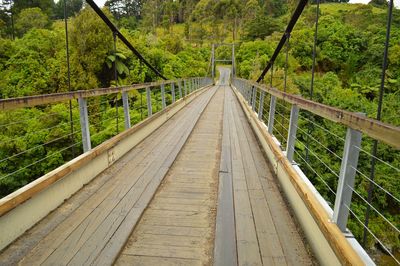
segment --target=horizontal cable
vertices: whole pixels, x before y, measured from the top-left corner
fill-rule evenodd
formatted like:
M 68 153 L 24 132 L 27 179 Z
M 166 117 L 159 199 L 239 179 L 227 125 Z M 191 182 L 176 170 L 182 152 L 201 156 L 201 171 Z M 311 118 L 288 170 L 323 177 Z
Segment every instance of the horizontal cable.
M 343 159 L 334 152 L 328 148 L 320 142 L 310 134 L 309 134 L 305 131 L 299 127 L 297 126 L 296 125 L 297 129 L 298 129 L 311 138 L 321 146 L 328 151 L 333 155 L 339 159 L 341 160 Z
M 297 152 L 295 148 L 294 151 L 306 164 L 307 164 L 311 171 L 313 171 L 319 178 L 328 189 L 335 195 L 336 195 L 336 193 L 326 182 L 313 168 L 300 154 L 300 153 Z
M 358 150 L 363 152 L 368 155 L 374 158 L 380 162 L 386 165 L 386 166 L 390 167 L 398 172 L 400 172 L 400 169 L 394 166 L 393 166 L 387 162 L 385 161 L 384 161 L 376 156 L 375 156 L 367 151 L 366 151 L 360 147 L 356 146 L 355 146 Z
M 276 101 L 276 104 L 287 110 L 289 112 L 291 112 L 291 109 L 287 107 L 282 104 L 279 103 L 279 101 Z
M 287 131 L 288 131 L 288 128 L 287 128 L 283 125 L 276 119 L 275 118 L 274 124 L 277 123 L 284 129 Z
M 59 140 L 70 136 L 76 134 L 80 133 L 82 131 L 75 131 L 72 133 L 70 133 L 57 138 L 50 141 L 33 147 L 10 156 L 6 158 L 0 160 L 0 164 L 1 163 L 12 158 L 19 156 L 28 152 L 52 143 Z
M 276 132 L 277 133 L 283 138 L 281 139 L 285 139 L 283 136 L 275 126 L 273 126 L 273 128 Z
M 400 199 L 399 199 L 392 194 L 384 188 L 378 184 L 373 180 L 363 173 L 357 169 L 352 166 L 350 167 L 352 168 L 363 177 L 367 179 L 367 180 L 371 182 L 380 189 L 390 196 L 396 201 L 400 203 Z
M 28 137 L 26 135 L 28 135 L 32 133 L 37 134 L 37 133 L 52 129 L 66 125 L 68 125 L 72 122 L 69 121 L 68 122 L 64 122 L 52 127 L 41 129 L 37 131 L 33 132 L 27 132 L 25 135 L 14 138 L 10 139 L 13 141 Z M 6 143 L 10 141 L 11 140 L 7 140 L 3 141 L 0 141 L 0 144 Z M 73 122 L 79 121 L 79 119 L 75 119 L 77 120 L 73 120 Z
M 51 157 L 61 152 L 71 148 L 81 143 L 82 142 L 78 142 L 74 144 L 60 150 L 39 160 L 34 162 L 15 171 L 4 176 L 0 177 L 0 181 L 19 172 L 28 168 L 34 165 Z
M 336 137 L 337 138 L 343 141 L 344 143 L 345 141 L 345 139 L 333 133 L 326 129 L 314 122 L 305 117 L 300 114 L 299 116 L 311 123 L 319 128 L 323 130 L 329 134 Z
M 319 161 L 333 174 L 338 178 L 339 178 L 339 175 L 333 170 L 324 162 L 319 158 L 317 154 L 316 154 L 308 147 L 302 142 L 297 138 L 296 138 L 298 141 L 299 142 L 309 151 L 310 151 L 311 154 L 314 155 L 315 158 Z
M 111 104 L 109 103 L 114 102 L 116 101 L 112 99 L 108 99 L 104 101 L 102 101 L 98 103 L 94 101 L 91 103 L 87 104 L 87 108 L 89 108 L 95 106 L 99 106 L 105 103 Z
M 346 184 L 353 192 L 369 206 L 391 226 L 396 231 L 400 234 L 400 230 L 394 225 L 381 213 L 370 203 L 363 197 L 354 189 L 352 187 L 347 184 Z
M 17 124 L 24 123 L 32 121 L 32 119 L 38 118 L 49 117 L 57 116 L 58 115 L 63 115 L 59 113 L 50 113 L 48 114 L 41 114 L 40 116 L 36 117 L 32 117 L 28 119 L 24 120 L 15 121 L 10 123 L 5 124 L 1 124 L 0 127 L 0 128 L 5 127 L 11 125 Z M 77 107 L 76 105 L 74 108 L 73 106 L 73 109 Z
M 277 114 L 285 120 L 289 122 L 290 122 L 290 119 L 285 117 L 284 115 L 279 112 L 275 110 L 275 114 Z
M 391 257 L 400 265 L 400 261 L 398 261 L 395 257 L 388 249 L 370 229 L 366 226 L 365 225 L 351 209 L 348 205 L 344 203 L 344 205 L 349 211 L 356 220 L 369 232 L 371 236 L 373 236 L 375 240 L 379 242 L 380 244 Z
M 116 121 L 116 116 L 106 119 L 103 120 L 103 119 L 97 123 L 94 123 L 91 125 L 96 126 L 97 126 L 107 121 L 113 120 L 115 119 Z M 104 131 L 105 129 L 102 130 L 93 135 L 90 136 L 94 136 Z M 117 116 L 120 118 L 121 116 L 122 115 Z

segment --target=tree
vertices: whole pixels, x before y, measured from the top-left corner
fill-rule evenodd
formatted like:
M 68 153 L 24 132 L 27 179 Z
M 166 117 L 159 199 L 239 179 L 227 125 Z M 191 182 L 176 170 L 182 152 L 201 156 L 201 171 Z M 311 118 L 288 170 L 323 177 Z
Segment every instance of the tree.
M 141 16 L 143 1 L 141 0 L 108 0 L 105 2 L 105 6 L 108 7 L 113 16 L 119 20 L 119 19 L 123 18 L 134 17 L 138 20 Z
M 18 15 L 16 19 L 16 21 L 15 28 L 17 33 L 21 36 L 30 30 L 34 28 L 41 29 L 46 28 L 49 24 L 50 22 L 47 15 L 46 14 L 42 12 L 40 8 L 26 8 L 21 11 Z
M 64 17 L 64 1 L 66 1 L 66 5 L 67 17 L 68 18 L 75 15 L 76 14 L 82 9 L 83 5 L 83 0 L 60 0 L 55 4 L 54 9 L 54 17 L 57 19 L 63 19 Z
M 256 16 L 256 17 L 246 22 L 244 26 L 245 38 L 249 40 L 262 39 L 266 38 L 265 37 L 270 35 L 275 31 L 279 30 L 279 25 L 276 20 L 270 16 L 265 16 L 261 10 Z
M 105 79 L 101 74 L 105 67 L 105 61 L 107 57 L 112 49 L 113 45 L 112 33 L 102 20 L 97 15 L 91 8 L 84 8 L 71 22 L 70 38 L 71 50 L 71 61 L 76 71 L 83 72 L 85 76 L 79 76 L 79 87 L 75 87 L 75 89 L 88 89 L 97 87 L 100 85 L 109 86 L 109 80 Z M 108 15 L 110 15 L 107 10 L 102 10 Z M 73 75 L 76 79 L 79 75 Z M 99 85 L 98 80 L 102 81 Z
M 14 17 L 13 4 L 12 0 L 0 0 L 0 37 L 6 37 L 8 36 L 14 39 Z
M 20 0 L 16 1 L 14 0 L 13 3 L 13 9 L 15 13 L 15 14 L 19 14 L 23 9 L 30 8 L 34 8 L 36 7 L 41 9 L 48 17 L 52 17 L 52 12 L 54 8 L 54 4 L 53 0 Z
M 387 7 L 388 5 L 388 1 L 386 0 L 371 0 L 368 4 L 373 6 L 380 7 Z

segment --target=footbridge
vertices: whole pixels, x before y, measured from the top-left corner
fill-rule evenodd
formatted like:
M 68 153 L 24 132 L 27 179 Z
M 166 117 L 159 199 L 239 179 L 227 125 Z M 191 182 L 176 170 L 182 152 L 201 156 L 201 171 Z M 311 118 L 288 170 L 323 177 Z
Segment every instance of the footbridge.
M 400 177 L 399 155 L 400 143 L 400 127 L 381 122 L 382 98 L 385 81 L 392 1 L 390 5 L 377 119 L 322 104 L 312 100 L 318 23 L 318 5 L 317 10 L 311 87 L 309 98 L 286 93 L 289 41 L 291 32 L 308 1 L 300 0 L 282 37 L 264 70 L 256 82 L 236 77 L 235 44 L 231 45 L 232 59 L 217 58 L 215 47 L 228 44 L 212 44 L 210 77 L 167 79 L 136 50 L 92 0 L 86 0 L 114 34 L 114 53 L 117 36 L 161 81 L 124 86 L 50 94 L 0 100 L 0 114 L 5 123 L 0 125 L 6 139 L 1 140 L 0 159 L 0 191 L 4 197 L 0 199 L 0 265 L 279 265 L 351 265 L 400 264 L 400 256 L 390 245 L 400 239 L 399 221 L 388 213 L 399 215 L 400 201 L 396 187 L 375 178 L 383 168 L 391 180 Z M 276 90 L 272 83 L 272 70 L 270 85 L 263 80 L 286 43 L 284 87 Z M 385 227 L 393 239 L 384 239 L 373 230 L 377 222 Z M 376 260 L 376 253 L 366 248 L 369 240 L 385 258 L 385 263 Z M 219 78 L 215 77 L 217 61 L 231 63 L 232 68 L 218 67 Z M 375 194 L 389 209 L 382 210 L 373 202 Z M 118 85 L 117 67 L 114 63 L 115 80 Z M 5 187 L 12 187 L 12 191 L 3 191 Z M 378 152 L 378 143 L 385 152 Z
M 79 103 L 81 142 L 83 153 L 77 157 L 0 200 L 0 265 L 108 265 L 112 264 L 153 265 L 309 265 L 317 262 L 330 265 L 349 264 L 356 265 L 374 263 L 346 228 L 359 148 L 363 133 L 399 148 L 399 129 L 355 114 L 319 104 L 241 79 L 230 79 L 230 70 L 222 67 L 220 78 L 214 86 L 211 78 L 200 78 L 139 85 L 129 87 L 3 100 L 1 109 L 25 108 L 77 98 Z M 297 123 L 300 109 L 308 110 L 323 118 L 348 126 L 333 211 L 313 186 L 294 159 L 296 136 L 296 129 L 303 130 Z M 90 134 L 91 108 L 88 102 L 105 94 L 123 93 L 127 102 L 133 90 L 145 95 L 147 117 L 130 127 L 129 104 L 125 106 L 125 130 L 95 147 L 91 145 L 94 136 Z M 284 145 L 274 134 L 278 117 L 278 100 L 291 104 L 288 133 Z M 156 89 L 160 89 L 161 107 L 156 113 L 153 106 Z

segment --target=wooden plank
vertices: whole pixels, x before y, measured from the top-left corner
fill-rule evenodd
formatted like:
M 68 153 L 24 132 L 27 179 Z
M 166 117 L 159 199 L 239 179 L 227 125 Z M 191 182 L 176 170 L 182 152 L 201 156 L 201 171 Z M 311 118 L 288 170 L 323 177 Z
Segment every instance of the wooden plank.
M 396 149 L 400 149 L 400 127 L 398 127 L 369 118 L 356 113 L 347 111 L 312 101 L 306 99 L 300 96 L 282 92 L 275 88 L 269 88 L 254 82 L 250 82 L 251 85 L 289 103 L 297 105 L 300 109 L 306 110 L 314 114 L 332 121 L 360 131 L 373 138 L 383 142 L 391 146 Z
M 192 146 L 192 141 L 200 138 L 209 141 L 202 135 L 196 134 L 198 128 L 206 123 L 213 134 L 207 136 L 214 140 L 220 139 L 221 123 L 215 123 L 203 118 L 210 112 L 217 113 L 222 118 L 221 94 L 217 92 L 200 118 L 188 140 L 170 169 L 148 208 L 144 213 L 121 255 L 137 255 L 149 257 L 160 257 L 161 262 L 163 257 L 184 258 L 197 258 L 204 264 L 210 264 L 212 245 L 215 219 L 216 189 L 215 185 L 219 159 L 219 147 L 220 141 L 214 141 L 212 146 L 206 145 L 201 141 Z M 202 182 L 188 183 L 186 177 L 193 173 L 197 178 L 190 178 Z M 208 147 L 208 157 L 201 153 L 207 149 L 198 151 L 198 147 Z M 188 162 L 188 154 L 196 163 Z M 175 207 L 171 209 L 163 209 L 171 206 Z
M 250 147 L 258 174 L 271 216 L 274 222 L 276 230 L 278 234 L 284 255 L 288 264 L 291 265 L 299 264 L 303 265 L 312 263 L 309 257 L 309 255 L 291 215 L 288 209 L 289 208 L 283 199 L 277 184 L 278 180 L 273 176 L 272 172 L 266 162 L 255 136 L 250 127 L 246 118 L 243 113 L 239 115 L 242 125 L 248 125 L 243 127 L 249 143 L 253 143 Z
M 194 259 L 201 260 L 203 257 L 203 249 L 198 247 L 193 247 L 171 246 L 159 245 L 153 244 L 149 245 L 139 244 L 131 244 L 133 245 L 128 245 L 124 251 L 123 255 L 128 255 L 151 256 L 160 257 L 161 261 L 164 257 L 188 259 Z
M 291 184 L 298 194 L 300 199 L 302 199 L 304 204 L 307 208 L 318 226 L 321 232 L 341 263 L 347 265 L 360 265 L 364 264 L 362 260 L 355 250 L 353 249 L 340 230 L 335 224 L 330 222 L 330 218 L 324 209 L 315 197 L 313 192 L 304 183 L 289 161 L 285 160 L 281 150 L 275 143 L 270 135 L 266 132 L 265 127 L 253 113 L 247 105 L 244 98 L 236 91 L 234 91 L 245 113 L 258 137 L 264 142 L 263 147 L 272 157 L 278 158 L 277 162 L 282 174 L 281 173 L 282 178 L 288 178 Z
M 74 215 L 52 234 L 52 236 L 46 238 L 48 244 L 56 248 L 76 227 L 74 225 L 80 225 L 84 230 L 86 236 L 90 236 L 92 231 L 86 228 L 85 224 L 91 224 L 91 228 L 96 228 L 96 223 L 92 223 L 88 219 L 89 223 L 81 224 L 82 219 L 86 218 L 84 214 L 88 210 L 92 209 L 99 204 L 98 202 L 102 203 L 104 198 L 112 191 L 117 192 L 115 190 L 118 184 L 118 177 L 108 189 L 108 193 L 99 193 L 90 201 L 93 205 L 93 207 L 85 208 L 86 204 Z M 145 164 L 141 164 L 141 162 L 153 158 L 163 150 L 164 146 L 153 140 L 151 145 L 146 153 L 142 153 L 143 159 L 138 161 L 136 161 L 137 165 L 133 164 L 120 174 L 121 178 L 128 175 L 132 172 L 136 174 L 136 178 L 131 178 L 129 181 L 135 183 L 137 179 L 142 173 L 146 169 Z M 169 123 L 168 128 L 172 129 L 172 136 L 170 130 L 164 130 L 170 133 L 170 137 L 166 138 L 160 138 L 160 143 L 162 144 L 161 140 L 164 141 L 165 145 L 170 141 L 177 141 L 175 134 L 177 132 L 181 132 L 185 127 L 182 119 L 176 119 L 175 123 Z M 45 254 L 51 253 L 53 249 L 46 244 L 33 250 L 31 260 L 36 262 L 41 261 L 47 257 Z M 125 191 L 131 187 L 124 184 L 118 191 L 124 195 Z M 103 208 L 97 208 L 99 213 L 103 213 L 103 218 L 107 211 Z M 97 213 L 92 213 L 99 223 L 102 219 Z M 186 121 L 192 121 L 192 118 L 188 118 L 190 113 L 196 112 L 194 111 L 186 113 Z M 76 239 L 84 240 L 78 231 L 75 235 L 79 238 Z M 76 248 L 80 245 L 75 245 L 72 242 L 70 246 Z M 41 259 L 38 260 L 38 255 L 42 254 Z M 182 127 L 177 126 L 178 122 Z M 107 199 L 109 204 L 111 199 Z M 65 251 L 60 253 L 67 254 Z M 108 204 L 109 208 L 113 206 Z M 155 151 L 154 148 L 158 148 Z M 135 171 L 131 170 L 135 169 Z
M 118 143 L 123 139 L 137 132 L 157 119 L 166 113 L 170 112 L 172 110 L 177 106 L 181 105 L 183 100 L 184 105 L 188 104 L 187 101 L 193 99 L 185 97 L 182 101 L 178 101 L 170 105 L 164 110 L 142 121 L 131 128 L 122 132 L 109 140 L 99 145 L 90 151 L 80 156 L 78 160 L 74 160 L 69 162 L 27 185 L 13 193 L 1 199 L 0 200 L 0 217 L 9 211 L 31 198 L 59 180 L 88 163 Z M 193 95 L 197 94 L 200 92 L 196 91 Z M 200 93 L 205 91 L 207 90 L 202 90 Z
M 1 252 L 0 261 L 0 265 L 8 263 L 15 264 L 25 256 L 43 239 L 54 230 L 80 207 L 86 204 L 95 193 L 100 191 L 104 191 L 104 188 L 112 184 L 117 184 L 117 179 L 113 176 L 126 167 L 129 162 L 136 159 L 138 155 L 145 154 L 143 149 L 151 143 L 148 138 L 136 146 L 132 151 L 128 153 L 97 177 L 80 191 L 74 195 L 69 199 L 55 211 L 50 214 L 12 244 Z M 161 130 L 153 133 L 152 136 L 156 138 L 165 132 Z M 107 193 L 100 194 L 98 195 L 106 196 Z
M 135 233 L 139 234 L 137 235 L 146 234 L 169 235 L 176 236 L 191 236 L 198 237 L 206 235 L 209 229 L 208 228 L 190 227 L 169 226 L 167 225 L 152 225 L 142 223 L 138 225 L 137 229 L 135 229 Z
M 148 209 L 157 210 L 163 210 L 176 211 L 174 210 L 183 211 L 190 211 L 201 212 L 205 212 L 208 210 L 208 206 L 203 206 L 204 202 L 203 202 L 199 205 L 179 204 L 168 204 L 159 201 L 156 205 L 148 207 L 150 208 Z
M 152 265 L 175 266 L 201 266 L 203 265 L 200 260 L 192 259 L 173 258 L 169 257 L 164 257 L 144 256 L 126 255 L 122 255 L 116 265 L 126 265 L 145 266 Z
M 120 173 L 117 173 L 117 178 L 110 182 L 110 186 L 100 193 L 98 193 L 86 203 L 66 221 L 66 223 L 59 228 L 51 235 L 45 239 L 49 245 L 56 247 L 69 236 L 70 233 L 79 225 L 84 228 L 86 223 L 92 223 L 92 227 L 96 225 L 92 221 L 88 220 L 85 224 L 81 223 L 88 217 L 84 214 L 89 214 L 87 210 L 94 209 L 106 199 L 111 192 L 117 193 L 116 189 L 118 188 L 119 182 L 121 182 L 122 178 L 135 170 L 136 178 L 130 179 L 131 182 L 135 182 L 140 175 L 145 169 L 140 163 L 154 156 L 151 147 L 156 148 L 159 142 L 153 140 L 153 146 L 150 146 L 148 150 L 142 154 L 142 159 L 137 161 L 136 160 L 137 165 L 133 164 L 130 165 Z M 38 257 L 42 250 L 47 254 L 49 254 L 54 250 L 45 244 L 41 251 L 37 249 L 33 250 L 32 261 L 41 261 Z M 107 209 L 103 208 L 98 208 L 96 213 L 90 213 L 100 221 L 102 218 L 98 216 L 97 212 L 105 214 L 102 217 L 107 214 Z M 126 189 L 130 187 L 125 185 L 119 188 Z M 123 194 L 125 190 L 117 192 Z M 159 148 L 160 152 L 163 148 L 162 146 Z M 79 233 L 76 234 L 80 239 Z M 111 208 L 112 208 L 112 205 L 107 205 Z M 168 133 L 168 130 L 164 131 Z M 28 265 L 29 261 L 27 261 Z
M 233 109 L 232 102 L 233 98 L 230 96 L 228 111 L 229 109 L 230 132 L 232 151 L 232 167 L 233 177 L 234 199 L 235 212 L 236 232 L 237 243 L 238 263 L 240 265 L 262 265 L 262 261 L 254 223 L 249 196 L 247 188 L 246 181 L 239 142 L 238 132 L 236 130 L 235 120 L 233 116 L 232 107 Z
M 239 145 L 241 149 L 243 161 L 244 170 L 246 177 L 247 185 L 251 206 L 253 213 L 259 247 L 263 260 L 263 264 L 268 265 L 274 264 L 277 265 L 286 265 L 286 261 L 283 252 L 279 237 L 266 200 L 264 196 L 262 188 L 254 160 L 254 154 L 252 154 L 250 147 L 252 145 L 257 145 L 257 143 L 250 143 L 244 131 L 244 127 L 248 126 L 247 121 L 240 120 L 240 116 L 244 116 L 239 107 L 235 98 L 233 106 L 234 117 L 236 121 L 236 129 L 240 137 Z
M 214 265 L 218 266 L 221 265 L 237 265 L 236 233 L 235 230 L 235 219 L 233 201 L 232 169 L 230 137 L 230 125 L 228 117 L 228 109 L 229 107 L 227 103 L 228 99 L 226 86 L 223 91 L 225 95 L 224 104 L 223 135 L 222 139 L 221 158 L 219 177 L 219 188 L 216 224 L 214 255 Z
M 188 205 L 201 206 L 210 202 L 210 200 L 206 200 L 189 198 L 180 198 L 172 197 L 168 198 L 160 196 L 156 196 L 158 197 L 154 199 L 154 204 L 156 204 L 159 202 L 160 202 L 177 205 Z
M 178 236 L 162 234 L 161 235 L 157 234 L 141 234 L 136 237 L 135 242 L 140 242 L 141 244 L 150 245 L 154 244 L 157 245 L 173 246 L 192 247 L 204 246 L 206 244 L 207 240 L 202 237 L 198 236 L 190 236 L 184 235 Z
M 144 210 L 169 168 L 191 131 L 198 118 L 199 114 L 208 102 L 210 95 L 207 95 L 206 100 L 196 108 L 193 108 L 194 117 L 186 116 L 190 119 L 188 124 L 182 123 L 186 126 L 186 130 L 178 130 L 178 134 L 172 134 L 172 142 L 166 144 L 166 148 L 160 153 L 155 153 L 155 159 L 149 166 L 135 185 L 124 197 L 96 230 L 85 243 L 84 249 L 80 249 L 75 254 L 70 263 L 76 265 L 95 262 L 95 264 L 107 262 L 112 263 Z M 199 109 L 199 113 L 194 111 Z

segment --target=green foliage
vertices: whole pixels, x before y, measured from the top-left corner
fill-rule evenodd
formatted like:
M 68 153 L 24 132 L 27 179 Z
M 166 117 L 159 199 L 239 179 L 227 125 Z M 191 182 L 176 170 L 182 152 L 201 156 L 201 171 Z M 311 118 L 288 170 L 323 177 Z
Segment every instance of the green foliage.
M 64 2 L 66 1 L 67 19 L 68 18 L 73 16 L 76 14 L 82 9 L 83 5 L 83 0 L 59 0 L 57 3 L 56 1 L 53 12 L 54 13 L 53 16 L 57 19 L 63 19 L 64 17 Z
M 211 0 L 162 1 L 158 0 L 108 0 L 104 11 L 145 58 L 169 79 L 196 76 L 205 76 L 209 73 L 210 43 L 236 41 L 237 75 L 243 78 L 256 79 L 270 59 L 297 1 Z M 312 100 L 350 111 L 365 113 L 368 117 L 376 118 L 379 91 L 381 79 L 382 54 L 385 37 L 386 1 L 374 0 L 368 5 L 341 3 L 349 1 L 322 1 L 318 37 L 316 45 L 316 69 Z M 9 2 L 0 8 L 0 97 L 5 98 L 68 91 L 64 26 L 62 21 L 50 20 L 63 18 L 63 0 L 54 3 L 50 0 L 25 0 Z M 78 104 L 72 101 L 72 117 L 75 133 L 71 136 L 68 103 L 0 113 L 0 177 L 17 172 L 0 180 L 0 195 L 5 195 L 39 177 L 81 153 Z M 114 86 L 114 63 L 118 74 L 118 86 L 154 81 L 156 76 L 145 66 L 117 39 L 115 56 L 112 32 L 90 8 L 82 9 L 82 0 L 67 0 L 70 43 L 71 90 L 82 90 Z M 304 155 L 308 147 L 319 157 L 309 154 L 311 168 L 304 164 L 300 165 L 325 199 L 333 206 L 334 196 L 324 183 L 336 189 L 338 177 L 326 168 L 326 163 L 337 173 L 340 168 L 340 160 L 336 160 L 331 152 L 342 156 L 343 141 L 331 135 L 345 137 L 345 128 L 303 111 L 302 116 L 313 122 L 310 132 L 319 143 L 312 142 L 307 148 L 308 131 L 298 131 L 297 151 Z M 284 73 L 288 73 L 286 91 L 310 98 L 312 57 L 314 37 L 315 5 L 310 4 L 305 10 L 291 35 L 288 56 L 288 67 L 285 71 L 285 52 L 281 53 L 275 61 L 272 76 L 272 85 L 283 91 Z M 385 77 L 382 120 L 396 126 L 400 125 L 400 12 L 395 8 L 389 51 L 389 62 Z M 115 107 L 122 105 L 121 99 L 113 95 L 89 100 L 92 145 L 96 146 L 123 130 L 123 109 Z M 399 199 L 400 191 L 399 173 L 383 163 L 377 163 L 375 181 Z M 394 224 L 400 228 L 399 204 L 385 193 L 375 190 L 372 203 Z M 381 217 L 374 214 L 371 218 L 371 230 L 394 250 L 400 247 L 398 234 L 387 230 Z M 136 123 L 147 117 L 145 92 L 136 91 L 129 94 L 132 123 Z M 400 169 L 400 154 L 379 142 L 378 157 Z M 365 214 L 365 203 L 355 198 L 351 208 L 361 220 Z M 359 161 L 359 170 L 368 175 L 371 166 L 370 157 L 363 154 Z M 355 188 L 365 198 L 369 183 L 358 175 Z M 231 55 L 231 47 L 221 46 L 216 49 L 217 58 L 229 59 Z M 359 240 L 363 234 L 357 220 L 351 219 L 348 226 Z M 159 92 L 154 92 L 152 103 L 156 111 L 162 110 Z M 372 140 L 363 137 L 362 148 L 367 151 L 372 150 Z M 16 39 L 12 41 L 11 12 L 14 18 Z M 277 125 L 278 133 L 285 135 L 286 122 L 282 120 L 282 126 Z M 307 129 L 310 123 L 300 118 L 299 128 Z M 375 239 L 368 239 L 368 248 L 376 246 Z M 263 82 L 269 85 L 270 71 Z M 279 112 L 288 112 L 284 107 L 278 106 Z M 323 176 L 323 181 L 311 169 Z M 76 144 L 74 151 L 68 146 Z
M 15 29 L 17 33 L 21 36 L 30 30 L 35 28 L 37 29 L 41 29 L 46 28 L 49 24 L 49 20 L 46 14 L 42 12 L 40 8 L 34 7 L 36 8 L 28 8 L 24 9 L 18 14 L 15 25 Z
M 267 36 L 271 35 L 274 32 L 280 29 L 280 25 L 277 20 L 269 16 L 265 16 L 265 15 L 259 12 L 260 13 L 256 14 L 255 18 L 250 20 L 246 22 L 245 27 L 245 34 L 244 38 L 250 40 L 259 39 L 263 39 Z

